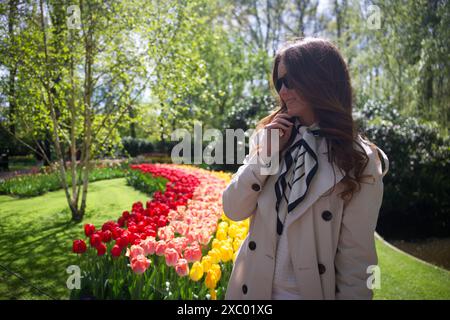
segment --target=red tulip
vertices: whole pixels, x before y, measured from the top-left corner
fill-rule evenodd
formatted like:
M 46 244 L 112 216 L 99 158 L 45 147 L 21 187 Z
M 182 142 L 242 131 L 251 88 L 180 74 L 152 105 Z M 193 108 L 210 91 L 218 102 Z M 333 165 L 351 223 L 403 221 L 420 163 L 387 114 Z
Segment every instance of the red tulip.
M 156 233 L 155 229 L 150 227 L 146 227 L 145 232 L 146 235 L 149 236 L 156 237 Z
M 138 231 L 138 227 L 137 229 L 136 225 L 132 224 L 134 225 L 130 225 L 129 224 L 128 229 L 131 233 L 136 233 Z
M 139 201 L 139 202 L 134 203 L 132 206 L 132 212 L 138 212 L 143 209 L 143 205 L 142 202 Z
M 147 220 L 142 220 L 144 221 L 140 221 L 137 226 L 137 229 L 141 232 L 143 231 L 147 224 Z
M 164 216 L 160 216 L 157 223 L 158 227 L 162 227 L 166 225 L 167 223 L 167 218 Z
M 112 230 L 112 237 L 115 241 L 116 240 L 122 235 L 123 229 L 122 229 L 118 227 Z
M 121 228 L 122 227 L 125 225 L 126 219 L 124 217 L 120 217 L 118 220 L 118 224 Z
M 73 242 L 73 246 L 72 250 L 74 253 L 81 254 L 85 252 L 87 248 L 86 244 L 83 240 L 79 239 L 80 240 L 74 240 Z
M 114 257 L 119 257 L 121 254 L 122 250 L 120 246 L 116 244 L 116 246 L 115 244 L 111 250 L 111 255 Z
M 106 252 L 106 245 L 104 243 L 101 243 L 96 247 L 97 251 L 97 255 L 100 256 L 104 255 Z
M 102 241 L 106 243 L 107 242 L 111 241 L 112 235 L 112 234 L 110 230 L 107 230 L 102 233 Z
M 113 221 L 107 221 L 109 222 L 104 223 L 102 227 L 102 231 L 106 231 L 107 230 L 111 231 L 113 230 L 115 226 L 115 222 Z
M 117 239 L 116 244 L 121 248 L 123 248 L 127 246 L 128 245 L 128 241 L 127 237 L 123 236 L 121 236 L 121 237 Z
M 130 244 L 134 243 L 134 241 L 136 238 L 136 234 L 134 233 L 129 233 L 127 236 L 127 240 L 129 244 Z
M 88 238 L 89 237 L 93 234 L 94 234 L 95 230 L 95 226 L 91 224 L 85 224 L 84 227 L 85 234 Z
M 90 243 L 92 247 L 96 247 L 101 243 L 101 239 L 102 239 L 100 234 L 96 233 L 92 234 L 92 235 L 90 239 Z

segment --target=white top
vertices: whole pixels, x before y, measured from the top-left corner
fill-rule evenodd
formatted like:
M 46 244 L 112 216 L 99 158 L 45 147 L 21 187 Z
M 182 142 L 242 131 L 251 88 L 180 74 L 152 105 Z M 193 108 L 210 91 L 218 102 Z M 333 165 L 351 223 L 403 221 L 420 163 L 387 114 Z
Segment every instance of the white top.
M 300 300 L 301 297 L 298 291 L 298 287 L 288 246 L 287 229 L 283 228 L 282 234 L 277 236 L 277 246 L 275 262 L 275 268 L 272 291 L 272 300 Z M 283 200 L 280 206 L 280 218 L 284 226 L 287 215 L 287 204 Z M 288 172 L 287 178 L 288 182 L 292 176 L 292 172 Z
M 273 282 L 272 295 L 272 300 L 302 300 L 298 290 L 298 286 L 294 272 L 292 262 L 288 248 L 287 236 L 287 232 L 283 230 L 282 234 L 279 238 L 277 249 L 275 264 L 275 270 Z

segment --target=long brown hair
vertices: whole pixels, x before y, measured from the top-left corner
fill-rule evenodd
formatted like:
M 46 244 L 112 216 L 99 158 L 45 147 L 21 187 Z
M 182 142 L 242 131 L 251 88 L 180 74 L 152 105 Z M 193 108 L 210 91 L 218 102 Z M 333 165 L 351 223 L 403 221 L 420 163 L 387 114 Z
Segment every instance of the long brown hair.
M 352 198 L 354 192 L 360 189 L 362 179 L 366 177 L 362 174 L 370 159 L 357 139 L 358 127 L 352 116 L 353 94 L 350 77 L 347 66 L 337 47 L 327 40 L 318 38 L 298 38 L 289 42 L 278 51 L 275 56 L 272 74 L 272 87 L 278 81 L 278 64 L 283 61 L 287 70 L 286 76 L 297 92 L 311 107 L 320 128 L 320 136 L 325 137 L 328 147 L 328 160 L 334 163 L 345 172 L 343 180 L 344 190 L 339 194 L 346 203 Z M 259 122 L 256 129 L 259 130 L 269 123 L 279 112 L 286 112 L 286 104 L 278 97 L 278 107 L 269 115 Z M 358 146 L 359 151 L 355 149 L 354 145 Z

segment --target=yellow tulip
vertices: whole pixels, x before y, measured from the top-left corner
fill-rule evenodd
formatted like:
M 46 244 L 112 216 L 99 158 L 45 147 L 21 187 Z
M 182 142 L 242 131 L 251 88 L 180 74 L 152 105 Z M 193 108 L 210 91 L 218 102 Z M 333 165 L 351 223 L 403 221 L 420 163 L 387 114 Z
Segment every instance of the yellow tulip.
M 211 257 L 211 261 L 214 265 L 214 263 L 218 263 L 220 262 L 220 258 L 221 254 L 220 250 L 216 248 L 212 248 L 208 253 L 208 257 L 209 256 Z
M 203 271 L 206 272 L 210 269 L 213 262 L 211 256 L 207 255 L 209 256 L 206 256 L 202 257 L 202 259 L 201 263 L 203 267 Z
M 236 234 L 236 238 L 243 240 L 246 238 L 247 234 L 248 233 L 244 230 L 246 229 L 240 229 Z
M 221 240 L 226 240 L 227 238 L 227 233 L 226 231 L 222 229 L 218 229 L 216 233 L 216 239 Z
M 234 223 L 230 225 L 228 229 L 228 233 L 229 237 L 234 238 L 235 238 L 238 231 L 239 231 L 239 227 Z
M 200 262 L 196 261 L 192 266 L 190 272 L 190 278 L 194 281 L 199 281 L 203 276 L 204 271 L 203 270 L 203 266 Z
M 221 254 L 221 259 L 223 262 L 227 262 L 231 260 L 233 256 L 233 249 L 231 246 L 227 245 L 222 245 L 224 246 L 221 246 L 219 250 L 220 250 Z
M 217 281 L 219 281 L 221 277 L 222 271 L 221 273 L 221 268 L 219 264 L 212 264 L 212 265 L 209 271 L 210 272 L 214 273 L 216 277 Z
M 221 241 L 215 238 L 214 240 L 213 238 L 212 245 L 213 250 L 214 248 L 219 249 L 221 245 Z
M 215 273 L 210 270 L 209 270 L 206 275 L 205 282 L 206 287 L 209 289 L 215 289 L 215 288 L 217 284 L 218 280 Z
M 218 224 L 218 229 L 221 229 L 225 231 L 226 233 L 227 231 L 229 226 L 227 222 L 223 221 Z
M 238 251 L 242 243 L 242 240 L 238 238 L 235 238 L 232 245 L 233 245 L 233 249 L 236 253 Z
M 222 212 L 221 220 L 228 223 L 229 224 L 234 223 L 223 213 Z

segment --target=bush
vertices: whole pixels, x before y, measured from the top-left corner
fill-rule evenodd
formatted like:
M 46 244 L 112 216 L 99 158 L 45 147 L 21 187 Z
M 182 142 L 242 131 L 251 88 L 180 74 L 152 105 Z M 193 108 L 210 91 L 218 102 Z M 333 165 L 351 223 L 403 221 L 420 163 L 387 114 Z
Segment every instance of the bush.
M 261 119 L 269 114 L 276 106 L 276 102 L 275 98 L 271 95 L 264 95 L 262 96 L 251 96 L 245 97 L 239 101 L 233 108 L 230 113 L 227 117 L 224 124 L 224 128 L 238 129 L 242 129 L 245 131 L 249 128 L 254 128 L 259 121 Z
M 379 146 L 389 158 L 390 168 L 384 179 L 384 199 L 377 226 L 377 231 L 388 239 L 418 239 L 432 236 L 439 237 L 448 237 L 450 233 L 450 175 L 450 139 L 441 137 L 436 125 L 428 123 L 422 123 L 414 118 L 407 118 L 400 115 L 395 109 L 383 104 L 368 101 L 360 111 L 360 117 L 359 121 L 369 139 Z
M 122 143 L 125 150 L 130 156 L 134 157 L 141 154 L 150 153 L 154 151 L 154 147 L 152 143 L 151 142 L 144 139 L 141 139 L 129 137 L 125 137 L 122 139 Z

